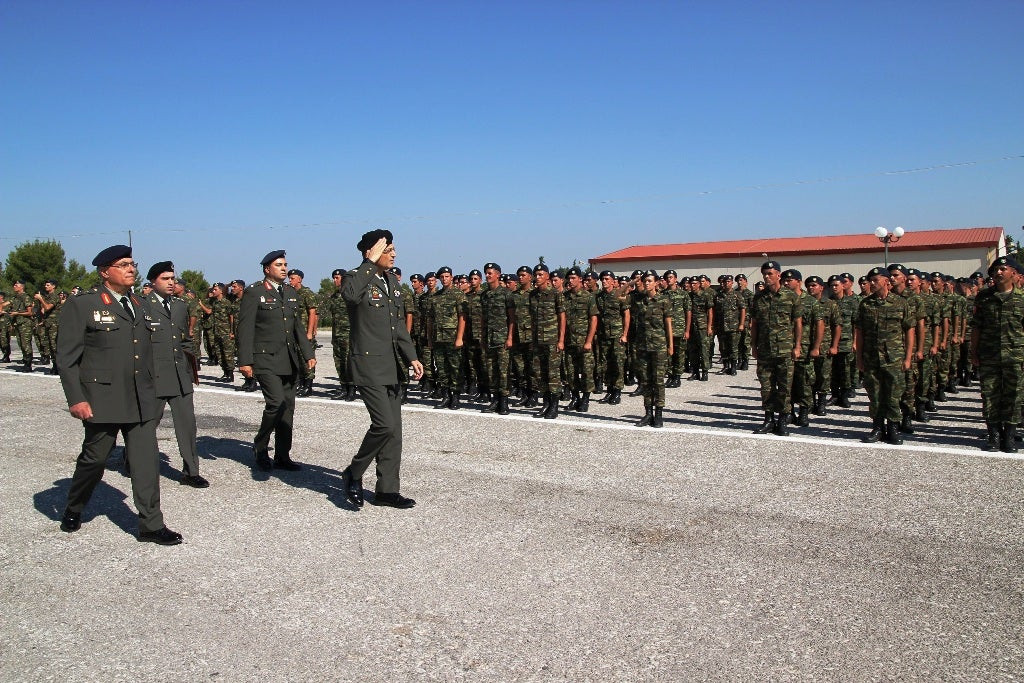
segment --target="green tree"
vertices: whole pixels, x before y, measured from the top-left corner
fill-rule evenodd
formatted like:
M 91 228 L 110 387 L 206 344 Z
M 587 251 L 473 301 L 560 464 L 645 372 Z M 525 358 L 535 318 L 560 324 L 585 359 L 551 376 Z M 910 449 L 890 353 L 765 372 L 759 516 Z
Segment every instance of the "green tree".
M 186 288 L 195 291 L 199 297 L 204 297 L 210 285 L 202 271 L 187 269 L 176 275 L 184 281 Z
M 328 278 L 323 278 L 320 282 L 319 290 L 317 292 L 318 307 L 317 311 L 318 315 L 318 326 L 330 328 L 333 324 L 333 317 L 328 305 L 331 296 L 336 290 L 332 279 Z
M 65 274 L 60 286 L 64 291 L 69 291 L 76 286 L 86 290 L 99 283 L 100 279 L 97 269 L 90 270 L 73 258 L 68 263 Z
M 1019 242 L 1010 236 L 1006 234 L 1005 239 L 1006 255 L 1016 256 L 1018 255 L 1020 248 Z
M 4 275 L 7 283 L 20 279 L 28 283 L 26 289 L 40 287 L 48 278 L 63 282 L 66 271 L 64 250 L 58 241 L 50 240 L 35 240 L 17 245 L 7 256 Z

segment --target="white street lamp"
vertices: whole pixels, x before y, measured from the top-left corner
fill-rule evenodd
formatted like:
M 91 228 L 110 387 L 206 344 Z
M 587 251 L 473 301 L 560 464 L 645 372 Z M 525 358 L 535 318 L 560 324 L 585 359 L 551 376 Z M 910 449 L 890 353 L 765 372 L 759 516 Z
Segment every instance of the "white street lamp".
M 898 226 L 893 229 L 891 233 L 888 229 L 883 226 L 878 226 L 874 231 L 874 236 L 880 240 L 884 246 L 884 251 L 885 267 L 888 268 L 888 249 L 890 243 L 898 242 L 900 238 L 904 236 L 905 232 L 903 228 Z

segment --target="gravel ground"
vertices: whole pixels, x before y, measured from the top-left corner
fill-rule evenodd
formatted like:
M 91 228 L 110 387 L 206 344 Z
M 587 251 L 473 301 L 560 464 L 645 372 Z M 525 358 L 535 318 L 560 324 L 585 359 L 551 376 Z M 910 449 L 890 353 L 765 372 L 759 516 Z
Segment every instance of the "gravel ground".
M 215 382 L 211 367 L 196 398 L 205 491 L 177 485 L 181 466 L 169 414 L 157 432 L 165 463 L 161 503 L 169 526 L 185 535 L 186 544 L 168 548 L 138 543 L 129 486 L 116 451 L 75 535 L 57 527 L 83 432 L 66 408 L 57 378 L 0 368 L 2 459 L 8 466 L 0 481 L 1 679 L 15 681 L 358 680 L 372 678 L 443 680 L 890 680 L 1000 680 L 1024 677 L 1023 464 L 1019 457 L 981 452 L 980 403 L 976 388 L 960 392 L 902 448 L 858 442 L 869 427 L 862 391 L 850 410 L 836 410 L 790 438 L 752 435 L 761 418 L 753 371 L 669 390 L 665 430 L 633 427 L 643 411 L 639 397 L 553 421 L 479 414 L 478 410 L 438 411 L 416 398 L 405 412 L 404 493 L 420 503 L 410 512 L 369 506 L 356 513 L 341 502 L 340 477 L 369 422 L 361 403 L 299 399 L 294 456 L 302 472 L 254 471 L 251 446 L 263 400 Z M 329 348 L 320 349 L 319 391 L 335 384 Z

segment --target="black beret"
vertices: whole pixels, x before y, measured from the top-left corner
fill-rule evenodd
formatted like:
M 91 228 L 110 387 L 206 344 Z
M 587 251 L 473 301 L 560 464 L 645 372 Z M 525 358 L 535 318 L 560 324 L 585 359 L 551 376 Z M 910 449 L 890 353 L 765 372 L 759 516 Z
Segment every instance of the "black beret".
M 50 278 L 52 279 L 47 279 L 44 284 L 46 283 L 54 285 L 55 287 L 58 285 L 58 281 L 54 279 Z
M 644 271 L 643 276 L 644 278 L 648 277 L 652 277 L 656 279 L 660 278 L 659 277 L 658 274 L 655 270 L 651 269 L 649 270 Z
M 617 281 L 621 284 L 627 283 L 629 282 L 631 278 L 627 276 L 623 275 L 617 278 Z
M 376 229 L 363 234 L 357 245 L 357 250 L 361 253 L 363 253 L 375 245 L 381 238 L 385 238 L 387 244 L 393 244 L 393 235 L 389 230 L 383 229 Z
M 297 275 L 300 279 L 304 278 L 304 272 L 299 269 L 292 269 L 287 272 L 287 276 Z
M 842 273 L 840 276 L 846 280 L 854 281 L 854 277 L 851 273 L 847 272 Z
M 804 282 L 806 287 L 812 285 L 810 284 L 824 285 L 824 282 L 821 277 L 816 275 L 813 275 L 806 278 Z
M 216 282 L 211 285 L 211 289 L 215 288 L 219 288 L 223 291 L 225 289 L 225 285 L 220 282 Z
M 163 261 L 154 264 L 149 270 L 146 277 L 150 281 L 154 281 L 160 275 L 165 272 L 171 272 L 175 271 L 175 267 L 171 261 Z
M 102 267 L 107 266 L 122 258 L 128 257 L 132 257 L 132 247 L 125 245 L 113 245 L 103 250 L 96 255 L 92 262 L 92 266 Z
M 516 272 L 518 276 L 518 274 L 526 273 L 531 274 L 532 274 L 533 270 L 529 267 L 524 265 L 519 267 Z
M 390 270 L 391 273 L 397 276 L 401 276 L 402 272 L 400 268 L 396 266 L 393 266 Z
M 988 274 L 991 275 L 994 269 L 1000 266 L 1008 266 L 1022 273 L 1022 266 L 1011 256 L 1002 256 L 995 259 L 989 267 L 988 270 Z M 936 274 L 933 274 L 933 279 Z
M 240 287 L 244 289 L 246 285 L 245 281 L 240 279 L 233 279 L 230 284 L 238 284 L 239 286 Z
M 677 272 L 673 269 L 669 269 L 665 271 L 664 276 L 667 277 L 670 275 L 678 277 L 678 276 Z
M 426 273 L 425 278 L 426 279 L 435 278 L 435 280 L 437 276 L 435 272 L 431 271 L 430 271 Z
M 583 276 L 585 280 L 586 279 L 596 280 L 598 277 L 597 273 L 591 270 L 587 271 Z
M 868 276 L 864 275 L 866 276 L 862 276 L 856 281 L 860 284 L 864 284 L 868 282 Z M 888 276 L 888 271 L 886 270 L 884 274 Z
M 552 277 L 556 277 L 561 279 L 565 279 L 566 275 L 566 270 L 562 268 L 558 268 L 550 273 Z
M 906 275 L 908 278 L 912 277 L 916 277 L 921 278 L 921 272 L 915 268 L 911 267 L 906 269 Z
M 700 277 L 701 280 L 710 282 L 710 277 L 705 274 L 701 274 Z
M 970 278 L 977 279 L 982 279 L 985 277 L 981 272 L 977 271 L 976 271 L 970 275 Z
M 541 272 L 545 272 L 550 273 L 548 266 L 542 263 L 536 265 L 533 269 L 533 273 Z
M 451 268 L 447 266 L 443 266 L 438 268 L 436 272 L 436 276 L 439 277 L 443 274 L 452 274 Z
M 415 273 L 410 277 L 410 281 L 424 281 L 424 276 L 419 273 Z
M 469 277 L 473 277 L 474 275 L 482 278 L 482 274 L 480 270 L 476 269 L 472 269 L 469 273 Z
M 632 272 L 630 276 L 631 279 L 642 275 L 643 271 L 637 269 Z
M 566 272 L 566 277 L 573 275 L 576 275 L 582 277 L 582 272 L 580 268 L 575 266 L 569 268 Z
M 19 278 L 13 281 L 12 284 L 18 284 L 25 285 L 27 284 L 25 280 Z
M 902 264 L 895 263 L 897 264 L 891 264 L 887 267 L 891 274 L 897 271 L 901 272 L 906 277 L 909 273 L 909 269 Z
M 260 263 L 264 268 L 278 259 L 285 257 L 285 250 L 276 250 L 270 252 L 264 256 Z
M 868 279 L 880 275 L 886 277 L 887 279 L 891 277 L 891 275 L 888 269 L 883 267 L 874 267 L 864 276 Z
M 788 269 L 780 274 L 781 279 L 784 280 L 790 279 L 797 280 L 802 280 L 802 274 L 799 270 L 795 269 Z
M 742 280 L 743 281 L 747 281 L 747 277 L 743 273 L 739 273 L 735 276 L 734 280 L 738 281 Z
M 733 279 L 732 275 L 727 274 L 723 274 L 718 277 L 718 282 L 721 283 L 728 281 L 732 281 Z
M 769 260 L 762 264 L 760 269 L 762 272 L 766 270 L 773 270 L 780 271 L 782 270 L 780 265 L 777 261 Z
M 332 279 L 335 276 L 340 275 L 344 277 L 346 273 L 347 272 L 343 269 L 338 268 L 340 269 L 334 269 L 331 274 Z
M 604 270 L 600 272 L 600 278 L 610 277 L 615 278 L 613 271 L 609 270 Z
M 498 271 L 500 273 L 502 272 L 502 268 L 497 264 L 493 262 L 489 262 L 484 265 L 484 271 L 491 269 Z

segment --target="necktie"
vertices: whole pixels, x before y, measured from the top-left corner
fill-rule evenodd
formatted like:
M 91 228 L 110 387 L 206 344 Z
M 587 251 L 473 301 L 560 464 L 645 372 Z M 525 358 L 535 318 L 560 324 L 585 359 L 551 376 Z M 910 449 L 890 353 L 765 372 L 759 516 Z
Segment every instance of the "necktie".
M 129 302 L 128 297 L 122 296 L 119 301 L 133 322 L 135 321 L 135 315 L 133 310 Z
M 278 284 L 280 285 L 277 286 L 277 290 L 280 296 L 283 298 L 283 285 Z
M 164 300 L 163 305 L 168 316 L 169 317 L 171 316 L 171 312 L 169 300 Z

